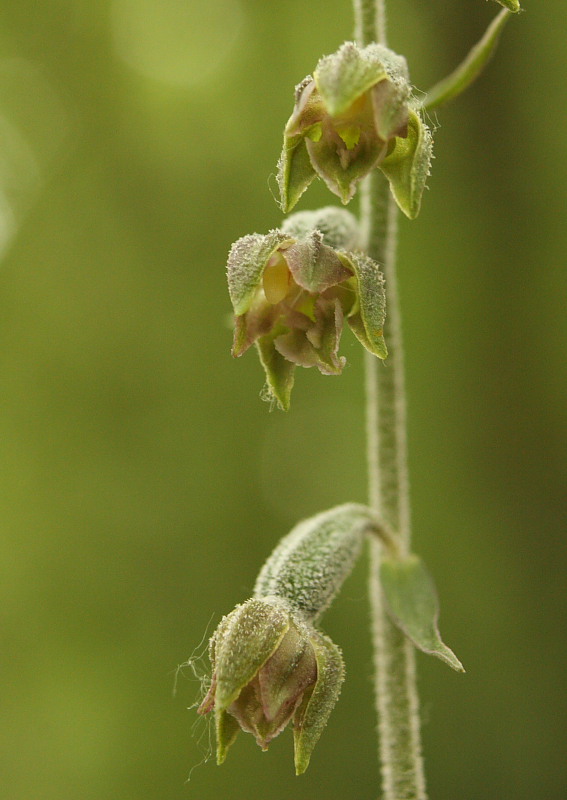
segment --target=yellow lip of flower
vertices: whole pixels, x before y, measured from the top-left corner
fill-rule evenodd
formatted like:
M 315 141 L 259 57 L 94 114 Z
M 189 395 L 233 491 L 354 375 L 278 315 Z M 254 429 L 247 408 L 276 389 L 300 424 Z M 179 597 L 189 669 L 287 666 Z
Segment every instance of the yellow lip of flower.
M 272 305 L 276 305 L 284 299 L 289 292 L 292 282 L 292 276 L 284 256 L 279 250 L 268 261 L 263 273 L 262 282 L 263 291 L 267 301 Z

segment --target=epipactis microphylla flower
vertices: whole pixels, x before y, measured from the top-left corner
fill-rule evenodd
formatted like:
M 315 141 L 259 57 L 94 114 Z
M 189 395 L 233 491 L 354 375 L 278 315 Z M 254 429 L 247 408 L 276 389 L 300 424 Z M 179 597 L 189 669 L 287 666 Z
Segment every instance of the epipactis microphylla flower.
M 229 290 L 235 316 L 233 355 L 240 356 L 255 342 L 266 374 L 268 398 L 274 398 L 283 409 L 288 410 L 296 366 L 316 367 L 325 375 L 340 375 L 346 361 L 338 353 L 344 318 L 364 346 L 381 359 L 387 356 L 383 335 L 385 314 L 384 281 L 376 263 L 358 251 L 339 248 L 343 240 L 352 245 L 355 227 L 348 212 L 337 209 L 324 209 L 315 216 L 312 211 L 290 217 L 281 229 L 273 230 L 266 235 L 254 234 L 243 237 L 232 245 L 227 266 Z M 308 223 L 318 222 L 323 230 L 308 228 Z
M 376 529 L 374 511 L 357 504 L 344 504 L 299 522 L 278 544 L 261 569 L 254 588 L 254 596 L 222 619 L 210 642 L 210 656 L 213 672 L 210 688 L 199 709 L 202 715 L 214 710 L 217 739 L 217 762 L 222 763 L 239 729 L 252 733 L 263 750 L 292 720 L 293 724 L 296 773 L 301 774 L 307 768 L 313 750 L 337 701 L 344 676 L 344 666 L 340 649 L 314 626 L 336 596 L 360 554 L 366 534 Z
M 405 59 L 380 44 L 372 44 L 362 49 L 352 42 L 346 42 L 335 54 L 321 58 L 312 76 L 307 76 L 296 88 L 294 111 L 285 128 L 283 149 L 279 164 L 278 180 L 283 211 L 290 211 L 314 178 L 318 175 L 345 204 L 354 196 L 357 183 L 375 168 L 380 168 L 388 180 L 397 203 L 408 217 L 414 218 L 418 213 L 431 159 L 431 135 L 419 112 L 419 103 L 412 95 Z
M 222 620 L 210 642 L 210 655 L 213 671 L 211 686 L 199 709 L 199 713 L 204 714 L 214 710 L 217 741 L 217 763 L 222 763 L 239 730 L 252 733 L 262 750 L 293 720 L 296 773 L 300 774 L 307 769 L 312 751 L 338 698 L 344 675 L 344 667 L 340 650 L 328 638 L 307 624 L 280 598 L 252 598 L 238 607 Z

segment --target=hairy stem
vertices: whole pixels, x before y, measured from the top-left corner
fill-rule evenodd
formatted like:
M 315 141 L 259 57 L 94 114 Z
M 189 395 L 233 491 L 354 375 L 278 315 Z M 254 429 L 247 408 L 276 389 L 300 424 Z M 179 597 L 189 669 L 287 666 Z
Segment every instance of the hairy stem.
M 385 0 L 353 0 L 355 23 L 355 40 L 359 45 L 364 46 L 375 41 L 386 45 L 386 25 Z
M 380 172 L 376 172 L 367 178 L 363 187 L 361 206 L 361 220 L 368 254 L 380 264 L 386 278 L 387 304 L 387 342 L 389 355 L 384 365 L 369 353 L 365 361 L 367 406 L 367 449 L 370 504 L 378 511 L 382 519 L 396 531 L 402 552 L 409 552 L 411 535 L 410 518 L 409 482 L 407 459 L 405 387 L 401 325 L 396 276 L 397 206 L 390 193 L 387 181 Z
M 367 179 L 361 212 L 367 233 L 369 255 L 380 262 L 386 276 L 388 312 L 387 337 L 389 356 L 384 366 L 371 354 L 365 353 L 367 410 L 367 447 L 369 490 L 369 503 L 397 533 L 402 552 L 410 550 L 410 517 L 405 426 L 405 399 L 399 311 L 395 275 L 395 264 L 397 207 L 389 194 L 388 183 L 379 172 Z M 383 800 L 425 800 L 426 796 L 420 737 L 419 708 L 415 669 L 415 651 L 413 645 L 391 622 L 385 610 L 379 578 L 379 568 L 382 551 L 382 544 L 374 539 L 369 542 L 370 552 L 369 589 L 371 606 L 374 653 L 376 706 L 378 714 Z
M 367 413 L 366 425 L 369 492 L 369 503 L 398 534 L 401 550 L 407 552 L 410 546 L 410 510 L 407 459 L 405 394 L 403 355 L 396 275 L 397 209 L 384 176 L 376 171 L 365 178 L 361 198 L 361 219 L 367 253 L 381 265 L 386 278 L 387 312 L 386 332 L 389 356 L 384 366 L 371 354 L 365 353 Z M 375 688 L 379 735 L 379 755 L 382 779 L 383 800 L 427 800 L 421 750 L 419 708 L 415 667 L 415 651 L 412 644 L 390 621 L 385 609 L 379 578 L 382 544 L 374 538 L 369 542 L 370 552 L 369 590 L 372 618 L 372 633 L 374 648 Z M 362 46 L 374 41 L 385 43 L 385 0 L 354 0 L 356 39 Z

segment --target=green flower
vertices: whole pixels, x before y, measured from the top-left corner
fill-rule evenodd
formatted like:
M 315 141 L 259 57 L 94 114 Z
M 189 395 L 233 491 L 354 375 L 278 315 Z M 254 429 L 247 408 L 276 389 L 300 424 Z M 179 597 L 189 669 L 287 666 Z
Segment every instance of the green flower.
M 341 245 L 353 246 L 356 242 L 356 224 L 349 212 L 331 208 L 294 215 L 279 229 L 264 235 L 254 234 L 243 237 L 233 244 L 228 259 L 228 284 L 235 315 L 233 356 L 240 356 L 255 342 L 266 373 L 268 397 L 275 399 L 283 409 L 288 410 L 296 366 L 316 367 L 325 375 L 340 375 L 346 361 L 338 353 L 344 318 L 365 347 L 380 358 L 386 358 L 387 352 L 383 337 L 385 310 L 383 278 L 376 263 L 356 250 L 342 249 Z
M 278 180 L 283 211 L 291 210 L 314 178 L 318 175 L 346 205 L 355 193 L 357 183 L 375 168 L 380 168 L 389 180 L 393 194 L 402 211 L 410 218 L 417 216 L 431 158 L 431 136 L 418 111 L 419 104 L 411 95 L 406 60 L 379 44 L 372 44 L 363 49 L 348 41 L 335 54 L 321 58 L 314 72 L 296 87 L 295 108 L 285 128 L 283 149 L 279 164 Z
M 217 737 L 217 762 L 221 764 L 240 729 L 253 734 L 259 746 L 265 751 L 270 743 L 293 719 L 296 773 L 300 774 L 306 770 L 314 747 L 338 698 L 344 675 L 344 668 L 340 649 L 325 636 L 309 625 L 281 599 L 268 597 L 248 600 L 223 619 L 210 641 L 210 655 L 213 671 L 211 686 L 199 709 L 200 715 L 214 711 Z

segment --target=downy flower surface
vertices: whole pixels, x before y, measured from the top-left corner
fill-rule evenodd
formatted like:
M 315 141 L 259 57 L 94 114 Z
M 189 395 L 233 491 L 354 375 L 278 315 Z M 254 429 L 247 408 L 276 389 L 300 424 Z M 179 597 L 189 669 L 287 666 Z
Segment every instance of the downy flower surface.
M 355 504 L 344 504 L 300 522 L 278 544 L 263 566 L 257 579 L 253 596 L 222 619 L 211 639 L 209 652 L 213 673 L 209 690 L 199 709 L 200 715 L 214 711 L 217 743 L 217 763 L 222 764 L 239 730 L 251 733 L 263 750 L 289 723 L 293 723 L 296 773 L 301 774 L 306 770 L 313 750 L 338 699 L 344 676 L 344 665 L 340 649 L 315 626 L 338 592 L 360 554 L 365 535 L 376 526 L 371 509 Z
M 357 183 L 375 168 L 380 168 L 389 181 L 394 196 L 402 211 L 410 218 L 417 216 L 431 159 L 431 135 L 419 112 L 419 102 L 412 96 L 405 59 L 380 44 L 372 44 L 362 49 L 352 42 L 346 42 L 335 54 L 321 58 L 312 76 L 308 76 L 296 87 L 295 106 L 284 132 L 284 145 L 279 164 L 278 180 L 283 211 L 290 211 L 314 178 L 318 175 L 346 205 L 355 193 Z
M 232 245 L 227 266 L 229 290 L 235 316 L 233 355 L 240 356 L 255 343 L 266 374 L 268 398 L 274 398 L 283 409 L 288 410 L 296 366 L 316 367 L 325 375 L 340 375 L 346 360 L 337 354 L 345 317 L 355 334 L 368 350 L 383 359 L 387 354 L 383 333 L 385 306 L 383 278 L 376 263 L 358 251 L 344 248 L 356 246 L 356 224 L 349 212 L 332 208 L 315 212 L 305 212 L 291 216 L 281 228 L 264 235 L 254 234 L 243 237 Z
M 340 649 L 325 636 L 308 625 L 281 598 L 252 598 L 238 607 L 222 620 L 210 642 L 210 655 L 213 671 L 211 686 L 199 709 L 201 715 L 214 710 L 217 742 L 217 762 L 221 764 L 240 729 L 253 735 L 261 749 L 267 750 L 269 743 L 293 720 L 296 773 L 301 774 L 307 767 L 314 747 L 338 698 L 344 675 L 344 667 Z

